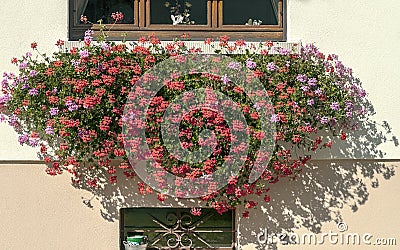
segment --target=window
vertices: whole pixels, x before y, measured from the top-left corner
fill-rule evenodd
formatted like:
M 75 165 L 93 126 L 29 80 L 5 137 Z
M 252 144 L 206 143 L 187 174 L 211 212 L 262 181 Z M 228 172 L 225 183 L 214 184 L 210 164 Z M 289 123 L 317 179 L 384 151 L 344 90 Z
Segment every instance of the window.
M 206 249 L 235 249 L 235 238 L 234 211 L 229 211 L 220 215 L 213 209 L 207 208 L 203 208 L 200 216 L 194 216 L 190 213 L 190 209 L 182 208 L 125 208 L 120 210 L 120 249 L 124 250 L 124 246 L 123 242 L 129 237 L 147 236 L 147 249 Z
M 233 38 L 243 38 L 247 40 L 261 39 L 276 40 L 280 41 L 285 40 L 285 10 L 286 0 L 170 0 L 70 0 L 70 40 L 82 39 L 85 30 L 91 28 L 98 31 L 100 26 L 80 23 L 80 15 L 86 15 L 90 21 L 95 22 L 101 19 L 103 23 L 110 25 L 110 17 L 112 12 L 121 11 L 125 16 L 122 22 L 113 26 L 108 35 L 113 39 L 120 39 L 122 31 L 127 34 L 127 38 L 133 40 L 153 33 L 163 39 L 171 39 L 180 36 L 184 33 L 190 33 L 192 39 L 203 39 L 207 37 L 215 38 L 223 35 L 227 35 Z

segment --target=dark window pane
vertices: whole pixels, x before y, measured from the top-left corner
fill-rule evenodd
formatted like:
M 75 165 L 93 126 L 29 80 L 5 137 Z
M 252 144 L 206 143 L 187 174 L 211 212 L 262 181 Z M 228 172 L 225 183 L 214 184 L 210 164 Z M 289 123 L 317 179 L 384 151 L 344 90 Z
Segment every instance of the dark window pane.
M 278 24 L 276 8 L 272 2 L 276 3 L 276 0 L 245 0 L 247 1 L 239 0 L 224 0 L 223 3 L 223 24 L 228 25 L 243 25 L 247 23 L 251 25 L 255 24 L 268 25 L 274 25 Z M 259 23 L 260 20 L 263 23 Z
M 101 19 L 103 23 L 107 24 L 108 23 L 113 23 L 111 16 L 111 14 L 118 11 L 124 13 L 124 18 L 121 23 L 134 23 L 134 6 L 132 0 L 80 0 L 78 4 L 78 14 L 80 17 L 79 10 L 81 4 L 83 11 L 83 15 L 87 16 L 88 20 L 94 23 Z
M 151 7 L 150 22 L 153 24 L 173 24 L 173 19 L 172 21 L 171 15 L 175 15 L 174 19 L 180 19 L 177 16 L 181 15 L 184 19 L 179 23 L 184 24 L 196 24 L 207 25 L 207 1 L 203 0 L 194 0 L 190 1 L 186 0 L 151 0 Z
M 125 241 L 129 237 L 142 235 L 147 237 L 148 243 L 148 247 L 172 247 L 176 245 L 178 247 L 202 247 L 206 248 L 213 247 L 231 247 L 235 233 L 233 218 L 234 211 L 230 211 L 226 212 L 221 215 L 217 213 L 214 209 L 203 208 L 200 216 L 193 216 L 188 208 L 127 208 L 120 210 L 123 217 L 121 227 L 121 241 Z M 176 241 L 178 235 L 183 237 L 181 243 Z

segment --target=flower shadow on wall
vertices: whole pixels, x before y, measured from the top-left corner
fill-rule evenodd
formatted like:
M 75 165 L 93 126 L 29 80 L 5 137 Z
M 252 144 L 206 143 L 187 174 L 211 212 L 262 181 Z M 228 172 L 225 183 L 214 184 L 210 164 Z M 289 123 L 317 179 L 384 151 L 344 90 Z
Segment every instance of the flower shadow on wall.
M 371 180 L 374 187 L 379 187 L 378 177 L 390 178 L 395 173 L 393 167 L 365 161 L 309 161 L 308 155 L 297 161 L 285 160 L 288 151 L 326 149 L 331 147 L 333 138 L 318 133 L 325 130 L 340 135 L 339 151 L 331 154 L 349 159 L 378 159 L 385 154 L 377 149 L 379 145 L 387 141 L 391 131 L 386 122 L 382 128 L 370 120 L 362 118 L 358 121 L 359 132 L 347 135 L 334 125 L 339 124 L 352 129 L 354 122 L 348 123 L 348 118 L 365 113 L 371 116 L 374 112 L 372 105 L 365 98 L 359 82 L 349 74 L 350 79 L 344 79 L 341 63 L 330 56 L 328 60 L 312 46 L 307 46 L 308 52 L 299 56 L 283 50 L 280 56 L 270 56 L 268 51 L 249 59 L 247 53 L 230 55 L 241 61 L 226 67 L 235 68 L 243 64 L 254 71 L 246 76 L 246 80 L 261 76 L 265 88 L 271 88 L 263 96 L 274 96 L 275 113 L 268 120 L 276 122 L 278 129 L 274 137 L 276 144 L 276 160 L 269 170 L 277 171 L 275 176 L 266 173 L 264 178 L 268 185 L 252 187 L 257 191 L 249 191 L 246 172 L 241 179 L 244 188 L 227 190 L 219 194 L 222 198 L 232 198 L 232 207 L 239 207 L 236 199 L 248 195 L 243 202 L 248 209 L 259 204 L 263 209 L 251 209 L 250 219 L 241 219 L 239 233 L 240 244 L 254 243 L 257 239 L 251 234 L 266 226 L 275 233 L 289 232 L 301 226 L 318 233 L 323 222 L 341 219 L 340 209 L 349 205 L 354 211 L 368 199 L 367 179 Z M 104 43 L 99 46 L 90 46 L 92 33 L 88 30 L 84 41 L 85 47 L 81 49 L 73 48 L 70 53 L 59 52 L 60 60 L 48 64 L 32 61 L 30 53 L 20 60 L 16 59 L 12 62 L 18 64 L 22 75 L 9 77 L 2 83 L 6 92 L 0 102 L 12 114 L 9 121 L 21 133 L 20 144 L 38 144 L 38 136 L 42 135 L 47 143 L 54 144 L 57 156 L 47 171 L 53 175 L 61 173 L 61 167 L 75 176 L 72 180 L 74 187 L 92 192 L 93 197 L 82 201 L 91 209 L 93 199 L 97 199 L 102 205 L 101 214 L 107 221 L 119 220 L 119 207 L 145 207 L 176 206 L 199 207 L 206 205 L 198 200 L 167 198 L 163 195 L 148 195 L 153 191 L 143 183 L 133 180 L 135 174 L 126 164 L 110 164 L 110 160 L 124 155 L 125 151 L 121 146 L 124 136 L 116 133 L 125 121 L 121 116 L 126 89 L 136 84 L 142 71 L 139 64 L 148 70 L 159 58 L 160 62 L 172 52 L 177 59 L 183 59 L 174 47 L 186 48 L 180 40 L 163 50 L 156 46 L 163 54 L 151 54 L 148 48 L 137 46 L 128 51 L 124 45 Z M 261 116 L 250 108 L 264 110 L 257 104 L 243 100 L 243 89 L 229 83 L 226 75 L 221 77 L 219 86 L 232 90 L 232 98 L 244 101 L 243 107 L 256 119 Z M 208 86 L 208 78 L 215 80 L 214 74 L 204 74 L 205 79 L 193 75 L 187 78 L 193 87 Z M 302 173 L 297 174 L 297 181 L 287 183 L 290 178 L 277 182 L 282 176 L 294 176 L 299 169 L 298 165 L 309 163 Z M 181 88 L 181 81 L 166 82 L 166 93 L 176 87 Z M 48 163 L 52 161 L 45 145 L 41 145 L 41 151 Z M 228 38 L 220 38 L 220 44 L 230 49 Z M 108 58 L 109 62 L 99 63 L 100 57 L 91 58 L 91 54 Z M 259 188 L 266 203 L 259 197 L 252 197 L 251 192 L 258 193 Z M 245 41 L 236 41 L 233 50 L 244 45 Z M 150 36 L 151 44 L 160 44 L 157 38 Z M 250 212 L 238 210 L 238 215 L 246 217 Z M 214 203 L 216 208 L 229 209 L 220 203 Z M 262 137 L 258 130 L 253 130 L 253 137 Z M 220 70 L 222 64 L 218 61 L 210 60 L 219 65 L 214 68 Z M 21 115 L 23 123 L 17 123 L 16 115 Z M 248 155 L 250 163 L 257 147 Z M 132 52 L 136 53 L 138 62 L 132 60 Z M 113 78 L 120 68 L 124 69 L 118 77 Z M 175 166 L 171 158 L 167 157 L 169 164 Z M 266 189 L 271 186 L 271 192 L 266 195 Z M 364 109 L 353 110 L 353 105 Z M 392 140 L 397 147 L 397 139 L 393 137 Z M 57 139 L 63 139 L 65 143 L 58 143 Z M 33 43 L 31 47 L 36 50 L 37 44 Z M 347 83 L 342 90 L 342 80 Z M 353 100 L 354 95 L 359 96 L 359 100 Z M 251 123 L 255 129 L 259 123 Z M 150 104 L 156 108 L 165 104 L 161 105 Z M 324 136 L 324 145 L 319 136 Z M 115 83 L 109 79 L 119 79 Z M 256 223 L 252 218 L 260 218 Z M 199 78 L 203 85 L 198 85 Z M 61 47 L 61 41 L 56 45 Z M 72 74 L 71 78 L 65 75 Z
M 325 160 L 312 160 L 306 166 L 295 181 L 284 179 L 271 186 L 270 195 L 271 199 L 269 203 L 258 202 L 262 204 L 259 209 L 250 211 L 250 218 L 240 218 L 238 236 L 241 245 L 256 244 L 258 249 L 265 249 L 266 246 L 257 244 L 257 234 L 267 227 L 269 231 L 276 234 L 293 232 L 295 229 L 303 227 L 314 233 L 321 233 L 322 223 L 333 221 L 338 222 L 342 220 L 341 209 L 348 207 L 355 213 L 368 200 L 369 194 L 368 188 L 378 188 L 381 180 L 388 180 L 395 175 L 396 167 L 389 162 L 383 163 L 375 160 L 384 157 L 384 152 L 378 149 L 379 145 L 390 142 L 395 146 L 399 145 L 397 138 L 392 135 L 390 126 L 385 121 L 382 125 L 370 120 L 359 120 L 359 131 L 347 135 L 347 140 L 334 141 L 337 151 L 330 151 L 326 149 L 323 153 L 329 153 L 339 159 Z M 119 219 L 119 208 L 126 207 L 157 207 L 162 206 L 171 207 L 192 207 L 205 205 L 199 201 L 186 199 L 180 200 L 169 198 L 162 202 L 158 201 L 156 194 L 144 195 L 137 191 L 137 182 L 124 178 L 119 178 L 118 182 L 114 187 L 109 185 L 104 188 L 93 189 L 84 183 L 76 187 L 90 191 L 102 206 L 101 211 L 103 218 L 109 221 L 115 221 Z M 360 106 L 365 107 L 365 111 L 370 115 L 374 114 L 373 104 L 366 99 L 360 99 Z M 124 176 L 123 170 L 117 169 L 117 176 Z M 257 201 L 263 199 L 255 196 L 248 198 Z M 238 218 L 245 211 L 238 208 Z M 269 245 L 270 249 L 277 249 L 278 245 Z M 91 203 L 86 200 L 83 202 L 90 207 Z M 330 159 L 330 155 L 320 157 Z M 368 159 L 376 159 L 369 162 Z M 104 174 L 103 178 L 108 179 Z
M 257 221 L 240 219 L 240 245 L 255 244 L 257 249 L 278 249 L 278 244 L 261 245 L 257 243 L 257 234 L 268 228 L 268 232 L 275 234 L 288 234 L 293 233 L 295 229 L 304 228 L 315 234 L 321 233 L 322 223 L 334 221 L 338 223 L 342 221 L 342 210 L 347 207 L 356 213 L 359 208 L 367 202 L 370 188 L 378 188 L 382 180 L 387 181 L 396 174 L 397 166 L 390 162 L 379 162 L 379 158 L 383 157 L 385 153 L 376 148 L 380 145 L 389 141 L 397 147 L 399 144 L 397 138 L 392 134 L 389 124 L 384 121 L 382 125 L 370 120 L 359 122 L 359 131 L 349 134 L 347 140 L 336 143 L 337 152 L 330 153 L 339 159 L 335 159 L 327 155 L 324 160 L 313 160 L 309 162 L 297 180 L 293 182 L 285 180 L 276 184 L 271 191 L 271 202 L 250 216 L 256 216 Z M 372 103 L 365 99 L 360 101 L 370 115 L 374 115 L 374 109 Z M 287 237 L 283 241 L 290 244 Z

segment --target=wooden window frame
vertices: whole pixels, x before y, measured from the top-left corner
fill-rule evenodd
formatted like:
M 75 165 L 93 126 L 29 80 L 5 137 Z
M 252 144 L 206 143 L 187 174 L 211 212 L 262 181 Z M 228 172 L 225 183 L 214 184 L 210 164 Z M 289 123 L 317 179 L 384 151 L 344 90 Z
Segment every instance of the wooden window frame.
M 221 36 L 226 35 L 234 39 L 259 40 L 286 41 L 286 12 L 287 0 L 280 0 L 278 6 L 278 25 L 262 25 L 258 26 L 246 25 L 223 25 L 223 2 L 228 0 L 207 0 L 207 25 L 191 25 L 181 24 L 177 25 L 167 24 L 151 24 L 150 19 L 151 10 L 150 5 L 151 0 L 132 0 L 134 3 L 134 24 L 122 24 L 114 25 L 108 33 L 110 39 L 121 40 L 121 33 L 126 33 L 127 40 L 136 40 L 141 37 L 153 33 L 161 39 L 172 39 L 180 36 L 184 33 L 189 33 L 194 41 L 206 38 L 217 38 Z M 81 40 L 86 29 L 94 29 L 95 35 L 99 32 L 100 26 L 96 24 L 95 25 L 81 24 L 76 9 L 78 0 L 69 0 L 69 40 Z M 110 29 L 110 24 L 105 26 Z

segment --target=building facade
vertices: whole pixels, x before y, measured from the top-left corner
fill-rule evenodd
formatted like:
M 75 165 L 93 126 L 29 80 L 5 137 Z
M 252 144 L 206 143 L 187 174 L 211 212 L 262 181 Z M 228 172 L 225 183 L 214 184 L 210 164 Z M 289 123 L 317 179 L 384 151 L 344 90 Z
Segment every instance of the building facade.
M 400 136 L 400 86 L 400 47 L 400 32 L 398 16 L 400 5 L 399 0 L 390 0 L 385 2 L 356 0 L 321 1 L 311 0 L 288 0 L 283 2 L 285 14 L 281 28 L 272 38 L 286 42 L 313 43 L 324 52 L 337 54 L 344 64 L 353 68 L 355 75 L 360 78 L 376 113 L 372 119 L 377 122 L 364 129 L 355 137 L 359 139 L 316 156 L 301 178 L 296 181 L 282 180 L 271 189 L 271 201 L 252 211 L 249 219 L 241 217 L 243 210 L 239 208 L 234 219 L 236 229 L 235 244 L 240 249 L 264 249 L 265 245 L 259 242 L 266 233 L 270 236 L 291 232 L 300 235 L 315 233 L 319 240 L 323 233 L 337 230 L 338 222 L 347 223 L 347 232 L 374 235 L 370 240 L 372 250 L 376 239 L 397 238 L 397 246 L 386 246 L 387 249 L 397 249 L 400 242 L 400 219 L 396 214 L 400 201 L 400 180 L 399 176 L 400 150 L 396 137 Z M 199 205 L 197 200 L 170 200 L 162 204 L 153 196 L 142 196 L 137 194 L 135 183 L 121 183 L 117 185 L 130 188 L 129 192 L 108 190 L 94 196 L 89 191 L 74 189 L 70 184 L 68 174 L 51 178 L 44 172 L 45 166 L 36 156 L 36 149 L 18 145 L 17 134 L 4 122 L 0 127 L 0 235 L 0 249 L 118 249 L 120 245 L 120 207 L 181 207 Z M 37 1 L 18 0 L 3 2 L 0 11 L 0 71 L 16 71 L 10 62 L 11 58 L 23 55 L 29 48 L 30 42 L 37 41 L 41 52 L 51 53 L 56 49 L 54 43 L 59 39 L 67 41 L 72 37 L 71 2 L 59 0 Z M 301 245 L 284 246 L 278 242 L 277 248 L 310 249 L 318 248 L 329 249 L 364 249 L 368 242 L 357 244 L 332 243 L 327 241 L 322 244 L 305 243 Z M 198 33 L 199 38 L 204 33 L 234 32 L 217 28 L 220 24 L 211 18 L 219 13 L 213 11 L 205 22 L 211 26 Z M 254 31 L 244 29 L 236 32 L 241 37 L 259 41 L 268 30 Z M 152 21 L 139 19 L 138 27 Z M 350 146 L 351 150 L 342 150 Z M 132 1 L 137 4 L 142 1 Z

